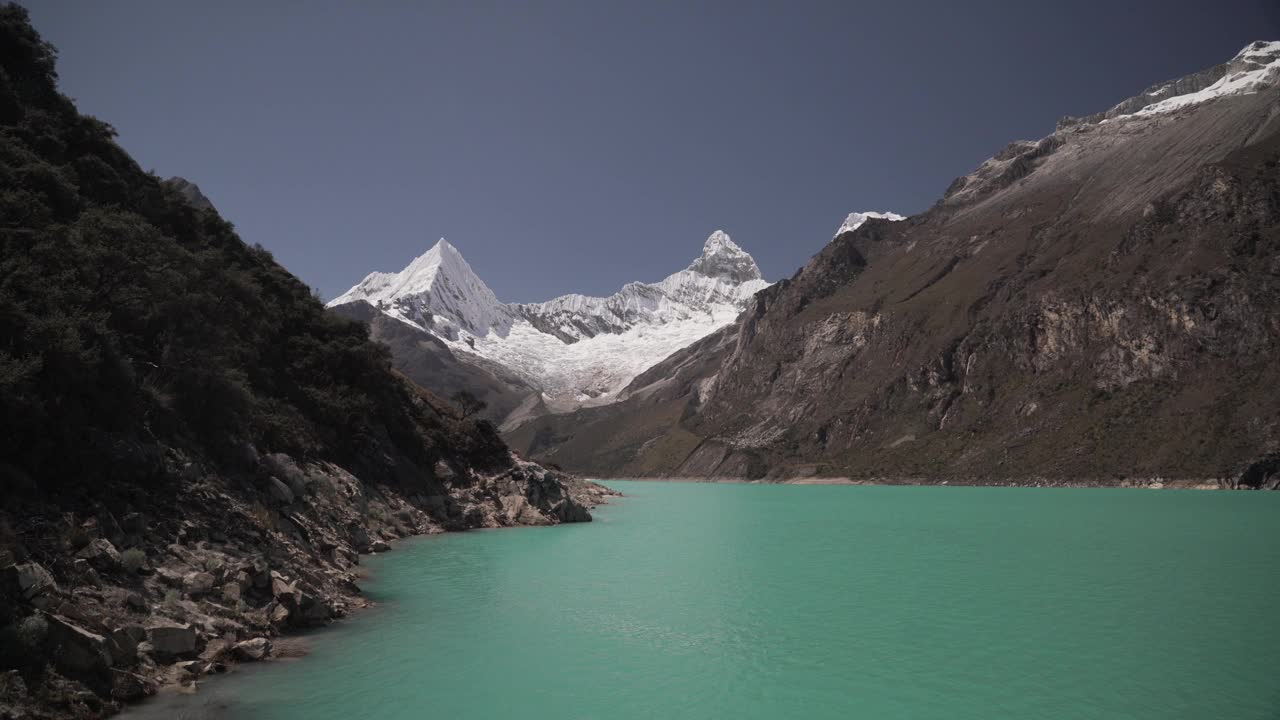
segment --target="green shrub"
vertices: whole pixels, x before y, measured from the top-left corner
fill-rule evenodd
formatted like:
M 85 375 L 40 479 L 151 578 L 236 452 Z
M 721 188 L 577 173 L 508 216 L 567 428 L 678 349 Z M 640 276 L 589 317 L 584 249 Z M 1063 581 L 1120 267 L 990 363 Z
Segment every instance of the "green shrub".
M 124 570 L 128 573 L 135 574 L 145 566 L 147 558 L 145 551 L 138 548 L 131 548 L 121 552 L 121 563 Z

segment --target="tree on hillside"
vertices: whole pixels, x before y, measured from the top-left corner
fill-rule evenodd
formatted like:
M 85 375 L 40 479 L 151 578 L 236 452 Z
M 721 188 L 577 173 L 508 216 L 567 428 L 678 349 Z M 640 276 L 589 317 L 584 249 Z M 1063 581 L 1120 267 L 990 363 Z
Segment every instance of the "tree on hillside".
M 487 407 L 487 403 L 469 391 L 464 390 L 454 393 L 451 397 L 451 399 L 461 412 L 463 419 L 466 419 L 482 411 Z

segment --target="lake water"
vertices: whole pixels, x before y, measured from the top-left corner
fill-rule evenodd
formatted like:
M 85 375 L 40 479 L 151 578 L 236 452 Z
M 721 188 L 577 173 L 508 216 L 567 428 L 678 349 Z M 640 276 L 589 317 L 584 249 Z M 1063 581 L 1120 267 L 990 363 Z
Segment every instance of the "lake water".
M 199 702 L 223 707 L 230 717 L 269 720 L 475 718 L 590 719 L 681 718 L 1141 719 L 1280 718 L 1280 493 L 1059 489 L 789 486 L 615 482 L 627 497 L 597 511 L 595 524 L 452 534 L 401 543 L 393 553 L 373 559 L 369 592 L 382 606 L 315 636 L 312 654 L 301 661 L 271 664 L 210 684 Z

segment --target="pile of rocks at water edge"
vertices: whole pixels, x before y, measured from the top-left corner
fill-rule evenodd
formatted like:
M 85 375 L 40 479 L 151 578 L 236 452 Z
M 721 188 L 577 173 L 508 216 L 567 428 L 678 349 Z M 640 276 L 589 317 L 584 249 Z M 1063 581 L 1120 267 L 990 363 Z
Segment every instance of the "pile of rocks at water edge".
M 394 538 L 472 528 L 590 521 L 588 509 L 614 492 L 516 459 L 502 472 L 486 475 L 467 468 L 441 467 L 417 486 L 369 485 L 343 469 L 328 463 L 300 463 L 287 455 L 266 455 L 252 480 L 205 476 L 190 481 L 175 507 L 149 506 L 135 500 L 116 509 L 100 508 L 81 514 L 47 514 L 37 523 L 0 510 L 0 609 L 0 718 L 88 718 L 105 716 L 167 684 L 195 685 L 204 674 L 223 672 L 231 663 L 261 661 L 274 655 L 273 638 L 295 629 L 323 625 L 367 604 L 357 584 L 360 553 L 388 551 Z

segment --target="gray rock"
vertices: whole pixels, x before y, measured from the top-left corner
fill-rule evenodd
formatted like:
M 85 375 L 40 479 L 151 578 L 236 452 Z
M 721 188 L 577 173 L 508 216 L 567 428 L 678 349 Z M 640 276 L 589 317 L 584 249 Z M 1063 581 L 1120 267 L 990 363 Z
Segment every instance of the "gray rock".
M 169 621 L 156 621 L 146 626 L 147 639 L 156 655 L 162 658 L 170 658 L 186 656 L 194 654 L 197 649 L 198 638 L 195 628 L 189 624 L 180 624 Z
M 222 599 L 227 602 L 233 605 L 242 598 L 242 593 L 241 586 L 235 582 L 228 582 L 222 586 L 220 590 Z
M 271 590 L 272 594 L 278 601 L 291 606 L 296 606 L 299 599 L 299 595 L 296 583 L 291 582 L 278 572 L 272 571 L 271 576 Z
M 104 538 L 96 538 L 75 554 L 76 558 L 85 559 L 100 570 L 113 570 L 119 567 L 121 563 L 121 555 L 112 543 Z
M 259 661 L 265 658 L 270 652 L 272 645 L 268 639 L 263 637 L 258 637 L 238 643 L 233 648 L 233 652 L 236 658 L 242 661 Z
M 180 674 L 184 674 L 194 678 L 208 673 L 211 668 L 211 664 L 202 660 L 189 660 L 175 663 L 174 667 Z
M 447 482 L 455 479 L 457 474 L 450 465 L 443 460 L 439 460 L 434 467 L 434 472 L 437 478 Z
M 293 618 L 295 625 L 316 626 L 326 624 L 333 615 L 331 607 L 310 594 L 302 593 L 299 599 L 299 613 Z
M 277 627 L 285 625 L 289 619 L 291 612 L 287 606 L 277 603 L 272 609 L 270 613 L 270 622 Z
M 373 541 L 370 545 L 371 552 L 378 553 L 386 552 L 392 549 L 390 545 L 385 541 L 380 539 Z
M 204 596 L 213 590 L 215 583 L 215 579 L 212 574 L 205 572 L 193 572 L 188 574 L 184 577 L 183 586 L 184 591 L 194 597 Z
M 145 631 L 139 626 L 117 627 L 107 635 L 107 647 L 111 655 L 113 665 L 117 666 L 130 665 L 136 661 L 138 645 L 141 639 L 145 637 Z
M 112 658 L 106 638 L 81 627 L 68 618 L 58 615 L 47 615 L 48 634 L 46 643 L 54 663 L 61 671 L 74 675 L 105 674 L 112 664 Z
M 366 529 L 363 525 L 355 524 L 350 529 L 350 535 L 352 544 L 360 551 L 368 551 L 372 541 Z
M 58 588 L 51 574 L 42 566 L 34 562 L 16 565 L 17 580 L 19 589 L 28 600 L 33 598 L 51 593 L 57 592 Z
M 111 695 L 115 698 L 126 702 L 135 701 L 154 694 L 156 690 L 156 683 L 141 675 L 121 669 L 113 669 Z
M 88 560 L 82 558 L 78 558 L 73 561 L 73 566 L 74 576 L 77 580 L 77 584 L 85 585 L 93 587 L 101 587 L 101 580 L 98 574 Z
M 182 588 L 185 582 L 185 574 L 182 570 L 170 567 L 160 567 L 155 569 L 155 576 L 163 583 L 169 586 L 177 588 Z

